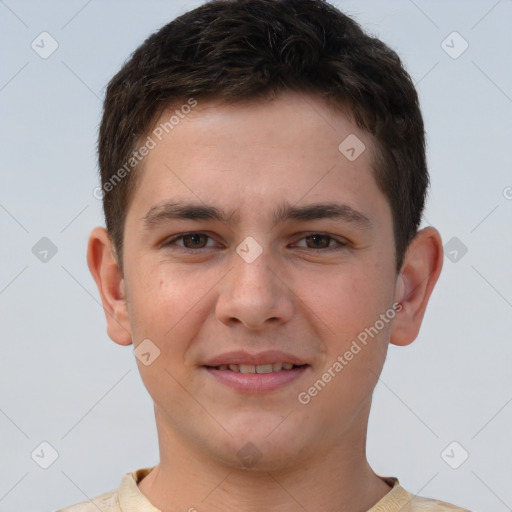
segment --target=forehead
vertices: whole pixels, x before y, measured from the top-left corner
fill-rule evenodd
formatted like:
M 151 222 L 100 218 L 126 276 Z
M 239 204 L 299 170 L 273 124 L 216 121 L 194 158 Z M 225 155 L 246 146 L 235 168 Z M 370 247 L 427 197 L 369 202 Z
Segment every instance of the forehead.
M 262 100 L 227 105 L 217 101 L 197 101 L 193 108 L 174 105 L 159 118 L 149 134 L 152 147 L 142 165 L 132 205 L 140 214 L 171 199 L 192 199 L 210 204 L 216 200 L 219 206 L 229 205 L 240 214 L 249 207 L 261 217 L 268 211 L 275 219 L 275 206 L 284 202 L 291 204 L 342 200 L 354 209 L 364 209 L 375 214 L 382 208 L 386 209 L 387 202 L 376 184 L 372 167 L 374 144 L 371 135 L 359 129 L 345 113 L 333 109 L 317 98 L 297 93 L 288 92 L 277 97 Z

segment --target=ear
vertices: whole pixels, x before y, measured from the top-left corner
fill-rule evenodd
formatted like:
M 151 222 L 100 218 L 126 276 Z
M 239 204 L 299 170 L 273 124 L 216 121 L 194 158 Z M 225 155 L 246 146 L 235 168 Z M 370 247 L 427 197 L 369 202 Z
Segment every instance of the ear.
M 395 291 L 395 301 L 400 304 L 401 309 L 397 308 L 397 314 L 393 322 L 390 335 L 390 342 L 396 345 L 404 346 L 413 342 L 417 337 L 429 299 L 440 274 L 443 263 L 443 250 L 441 238 L 439 233 L 434 227 L 428 227 L 419 231 L 411 242 L 405 256 L 403 265 L 397 279 Z
M 124 280 L 118 264 L 113 245 L 105 228 L 97 227 L 90 233 L 87 255 L 87 260 L 89 268 L 99 290 L 107 322 L 107 333 L 113 341 L 121 345 L 130 345 L 132 341 L 131 331 L 127 306 L 125 292 Z

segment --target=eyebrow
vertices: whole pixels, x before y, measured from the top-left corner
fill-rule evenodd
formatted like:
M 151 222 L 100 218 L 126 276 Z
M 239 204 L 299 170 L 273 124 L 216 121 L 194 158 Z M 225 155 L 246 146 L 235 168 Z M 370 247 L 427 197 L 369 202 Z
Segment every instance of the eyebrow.
M 341 220 L 364 229 L 372 227 L 372 223 L 368 217 L 348 205 L 332 202 L 317 203 L 299 206 L 283 203 L 276 208 L 273 217 L 274 226 L 289 220 L 304 221 L 311 221 L 321 219 L 330 219 Z M 230 225 L 239 221 L 239 210 L 234 210 L 227 212 L 215 206 L 198 203 L 186 203 L 175 201 L 166 201 L 151 208 L 143 218 L 145 228 L 150 229 L 164 222 L 172 220 L 214 220 Z

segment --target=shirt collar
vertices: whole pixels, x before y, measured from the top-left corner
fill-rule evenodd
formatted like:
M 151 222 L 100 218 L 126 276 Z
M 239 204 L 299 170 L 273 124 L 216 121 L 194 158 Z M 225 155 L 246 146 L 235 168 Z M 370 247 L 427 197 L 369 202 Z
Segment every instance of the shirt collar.
M 398 479 L 395 477 L 379 477 L 393 488 L 375 504 L 368 512 L 410 512 L 411 508 L 410 509 L 411 496 L 399 483 Z
M 153 506 L 145 496 L 141 492 L 137 484 L 153 470 L 154 466 L 126 473 L 123 477 L 119 489 L 119 503 L 122 512 L 162 512 Z M 411 495 L 400 485 L 398 479 L 394 477 L 379 477 L 393 488 L 367 512 L 410 512 Z
M 142 493 L 138 487 L 137 484 L 155 468 L 153 467 L 149 467 L 126 473 L 123 477 L 119 489 L 119 501 L 121 512 L 162 512 L 152 505 L 149 501 Z

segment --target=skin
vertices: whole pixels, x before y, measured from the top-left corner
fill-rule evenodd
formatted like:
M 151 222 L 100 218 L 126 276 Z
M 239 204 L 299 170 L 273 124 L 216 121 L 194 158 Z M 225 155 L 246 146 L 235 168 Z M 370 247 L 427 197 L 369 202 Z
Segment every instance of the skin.
M 154 506 L 165 512 L 195 508 L 200 511 L 366 511 L 378 502 L 391 488 L 371 470 L 366 457 L 366 434 L 372 394 L 385 360 L 388 344 L 407 345 L 416 339 L 430 295 L 442 268 L 442 243 L 438 232 L 432 226 L 419 231 L 409 247 L 401 272 L 397 275 L 390 205 L 374 180 L 372 166 L 373 137 L 357 128 L 349 117 L 328 107 L 315 97 L 288 92 L 267 101 L 229 106 L 214 101 L 202 102 L 148 153 L 126 219 L 122 273 L 104 227 L 94 229 L 89 239 L 88 262 L 102 298 L 109 336 L 119 345 L 137 345 L 149 338 L 161 353 L 148 367 L 137 360 L 142 379 L 154 402 L 160 449 L 160 463 L 138 486 Z M 256 394 L 241 393 L 220 383 L 201 367 L 207 359 L 235 349 L 255 353 L 275 348 L 300 357 L 310 365 L 300 378 L 278 390 Z M 165 220 L 147 228 L 143 219 L 153 207 L 171 199 L 213 205 L 228 211 L 239 209 L 231 224 L 215 220 Z M 367 227 L 343 219 L 289 220 L 274 226 L 273 211 L 284 201 L 299 206 L 320 202 L 340 202 L 362 213 L 370 221 Z M 373 325 L 398 302 L 401 309 L 307 405 L 297 398 L 328 370 L 364 329 Z M 349 134 L 355 134 L 367 147 L 355 161 L 349 161 L 337 148 Z M 250 235 L 263 251 L 249 264 L 235 250 Z M 252 467 L 245 467 L 236 453 L 250 441 L 262 456 Z M 171 242 L 175 237 L 192 230 L 208 236 Z M 334 252 L 324 247 L 338 247 L 336 239 L 346 243 Z M 307 236 L 316 233 L 328 236 L 312 239 Z

